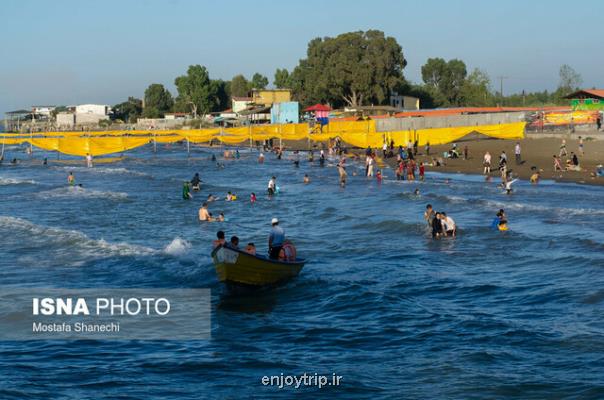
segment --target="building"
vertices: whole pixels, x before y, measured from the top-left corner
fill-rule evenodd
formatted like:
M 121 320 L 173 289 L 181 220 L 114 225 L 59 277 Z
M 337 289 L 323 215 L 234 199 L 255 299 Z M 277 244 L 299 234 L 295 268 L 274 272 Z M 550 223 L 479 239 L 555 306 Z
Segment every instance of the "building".
M 291 90 L 287 89 L 252 89 L 252 102 L 256 105 L 271 106 L 275 103 L 282 103 L 291 101 Z
M 111 109 L 109 106 L 105 105 L 93 104 L 85 104 L 81 105 L 77 105 L 75 108 L 75 114 L 92 114 L 104 116 L 108 116 Z
M 595 111 L 597 110 L 604 111 L 604 89 L 582 89 L 568 95 L 564 98 L 571 100 L 571 106 L 573 110 L 590 111 Z
M 76 123 L 76 116 L 74 113 L 70 112 L 59 112 L 56 116 L 56 125 L 58 129 L 71 129 L 75 127 Z
M 182 120 L 190 118 L 191 115 L 189 113 L 183 112 L 175 112 L 171 113 L 166 113 L 164 114 L 164 118 L 167 120 Z
M 250 97 L 232 97 L 232 105 L 231 109 L 233 113 L 238 113 L 241 111 L 245 110 L 248 106 L 252 104 L 252 98 Z
M 50 119 L 51 113 L 58 107 L 54 106 L 34 105 L 35 106 L 31 106 L 32 110 L 32 114 L 36 116 L 43 116 Z
M 271 123 L 275 124 L 294 123 L 299 123 L 299 106 L 298 102 L 281 102 L 279 103 L 273 103 L 271 110 Z
M 401 110 L 419 110 L 420 106 L 419 98 L 408 96 L 400 95 L 396 92 L 392 92 L 390 96 L 390 106 L 396 109 Z

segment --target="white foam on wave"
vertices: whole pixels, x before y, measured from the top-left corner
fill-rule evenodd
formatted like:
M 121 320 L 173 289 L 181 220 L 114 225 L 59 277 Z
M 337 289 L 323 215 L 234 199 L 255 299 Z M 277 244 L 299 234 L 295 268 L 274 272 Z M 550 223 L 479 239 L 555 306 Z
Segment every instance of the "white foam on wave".
M 575 215 L 592 215 L 590 214 L 604 215 L 604 209 L 575 208 L 557 207 L 545 206 L 532 204 L 512 202 L 502 202 L 490 200 L 484 200 L 483 202 L 487 205 L 492 207 L 499 208 L 540 212 L 553 212 L 558 214 Z
M 191 243 L 179 237 L 175 237 L 164 249 L 164 253 L 172 255 L 181 255 L 187 252 L 191 247 Z
M 151 175 L 147 173 L 136 171 L 131 170 L 121 167 L 112 168 L 110 167 L 94 167 L 90 168 L 81 166 L 75 166 L 73 167 L 65 166 L 56 167 L 56 168 L 68 171 L 79 172 L 85 172 L 101 174 L 121 174 L 139 176 L 143 176 L 150 177 Z
M 128 197 L 128 193 L 107 191 L 100 191 L 78 186 L 67 186 L 37 193 L 36 196 L 46 198 L 64 198 L 69 197 L 92 198 L 124 199 Z
M 7 216 L 0 216 L 0 227 L 14 233 L 15 231 L 27 234 L 34 241 L 47 246 L 53 250 L 51 254 L 62 250 L 66 250 L 70 257 L 76 258 L 77 255 L 95 258 L 110 256 L 124 256 L 147 255 L 156 254 L 157 250 L 147 247 L 124 242 L 112 243 L 102 239 L 92 239 L 84 233 L 80 231 L 37 225 L 27 220 L 15 217 Z
M 8 185 L 29 184 L 35 184 L 38 183 L 34 180 L 28 179 L 24 179 L 8 178 L 0 177 L 0 186 Z

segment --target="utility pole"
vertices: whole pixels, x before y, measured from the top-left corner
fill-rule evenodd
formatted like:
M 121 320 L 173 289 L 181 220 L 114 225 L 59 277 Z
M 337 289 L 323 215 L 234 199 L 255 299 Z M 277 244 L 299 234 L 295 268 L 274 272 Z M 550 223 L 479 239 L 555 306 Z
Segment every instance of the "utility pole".
M 501 101 L 501 105 L 503 105 L 503 83 L 504 79 L 508 79 L 510 77 L 504 76 L 499 76 L 496 78 L 500 80 L 500 91 Z

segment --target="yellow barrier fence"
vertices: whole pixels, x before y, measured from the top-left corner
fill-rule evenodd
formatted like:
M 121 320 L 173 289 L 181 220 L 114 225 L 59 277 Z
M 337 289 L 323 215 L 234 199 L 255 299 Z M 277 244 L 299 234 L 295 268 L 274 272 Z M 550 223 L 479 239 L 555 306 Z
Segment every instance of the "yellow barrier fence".
M 435 145 L 453 142 L 473 132 L 477 132 L 491 137 L 503 139 L 520 139 L 524 137 L 525 122 L 492 125 L 470 126 L 382 132 L 376 132 L 374 121 L 334 121 L 320 129 L 312 129 L 308 124 L 259 125 L 222 129 L 169 130 L 147 131 L 143 130 L 131 131 L 70 132 L 49 132 L 29 134 L 0 134 L 0 144 L 14 145 L 26 142 L 43 149 L 78 156 L 89 154 L 95 156 L 122 152 L 139 147 L 151 142 L 162 143 L 171 143 L 187 139 L 190 143 L 207 143 L 214 139 L 229 145 L 241 144 L 245 145 L 251 141 L 262 141 L 273 138 L 288 140 L 311 140 L 317 142 L 322 142 L 338 137 L 352 146 L 363 148 L 369 147 L 380 148 L 384 142 L 405 146 L 408 142 L 417 140 L 420 147 L 428 143 Z

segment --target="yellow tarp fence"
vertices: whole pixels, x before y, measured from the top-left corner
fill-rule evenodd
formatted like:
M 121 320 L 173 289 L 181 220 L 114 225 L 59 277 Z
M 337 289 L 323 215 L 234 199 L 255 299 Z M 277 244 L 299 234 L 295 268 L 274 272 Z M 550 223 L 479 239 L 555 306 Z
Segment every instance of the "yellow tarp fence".
M 222 129 L 163 130 L 153 131 L 140 130 L 136 131 L 70 132 L 51 132 L 28 134 L 0 134 L 0 143 L 11 145 L 26 142 L 43 149 L 78 156 L 84 156 L 88 153 L 94 156 L 123 152 L 152 142 L 161 143 L 171 143 L 184 140 L 194 143 L 207 143 L 214 139 L 226 144 L 246 144 L 252 141 L 263 141 L 269 139 L 326 141 L 338 137 L 352 146 L 364 148 L 368 146 L 379 148 L 386 142 L 394 141 L 395 145 L 405 145 L 410 141 L 418 140 L 418 144 L 422 146 L 429 142 L 432 145 L 449 143 L 473 132 L 477 132 L 491 137 L 503 139 L 520 139 L 524 137 L 525 122 L 491 125 L 469 126 L 381 132 L 375 131 L 375 121 L 334 121 L 320 129 L 316 128 L 312 129 L 306 124 L 260 125 Z

